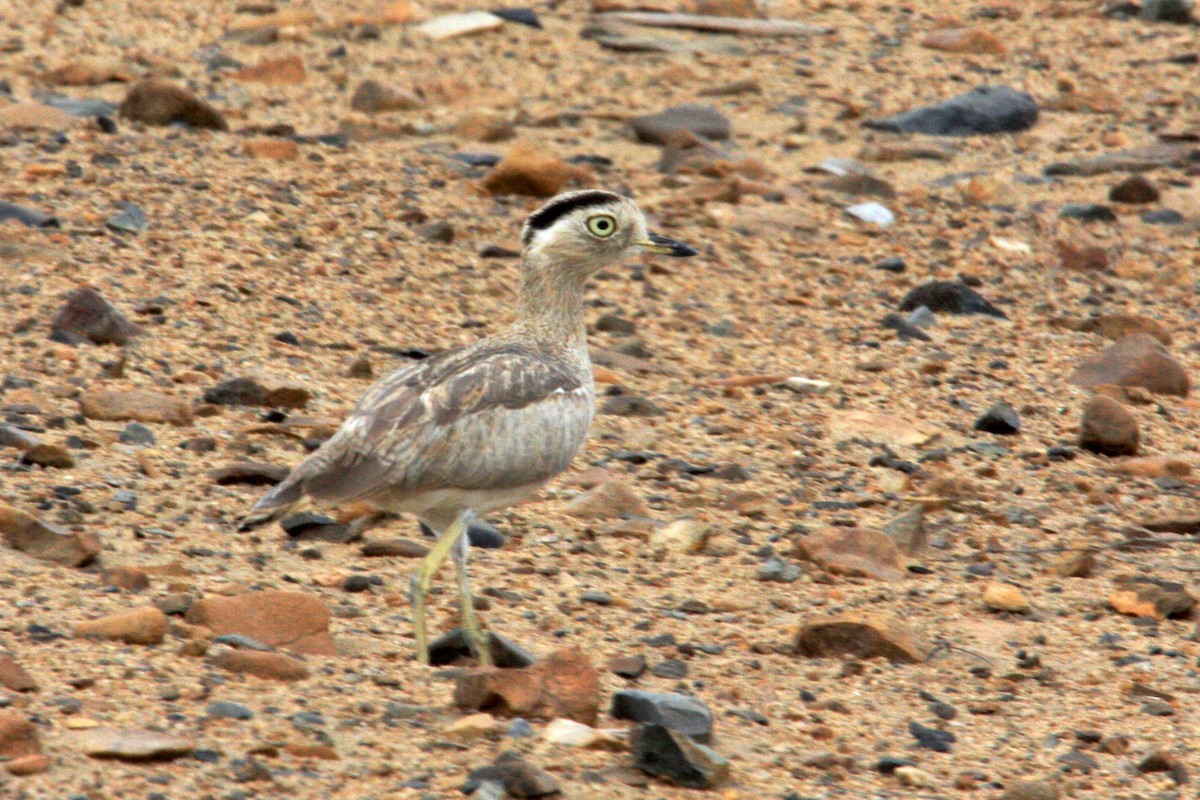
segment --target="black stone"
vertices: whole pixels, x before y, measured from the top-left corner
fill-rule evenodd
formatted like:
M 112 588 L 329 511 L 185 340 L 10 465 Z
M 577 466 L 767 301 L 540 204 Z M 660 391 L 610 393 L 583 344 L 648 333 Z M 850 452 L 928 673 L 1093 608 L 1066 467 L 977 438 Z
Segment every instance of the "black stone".
M 15 220 L 29 227 L 44 228 L 57 228 L 61 227 L 58 219 L 52 215 L 30 208 L 7 202 L 0 201 L 0 224 L 10 220 Z
M 505 8 L 501 9 L 494 9 L 489 12 L 505 20 L 542 30 L 542 25 L 534 10 L 529 8 Z
M 468 542 L 471 547 L 482 549 L 502 549 L 506 543 L 506 537 L 497 529 L 486 521 L 476 519 L 469 524 L 467 531 Z M 419 523 L 419 527 L 423 535 L 431 538 L 437 535 L 423 523 Z
M 1038 105 L 1030 94 L 1005 86 L 981 86 L 942 102 L 878 119 L 868 120 L 863 123 L 866 127 L 889 132 L 957 136 L 1019 132 L 1033 127 L 1038 119 Z
M 925 306 L 934 312 L 962 314 L 984 314 L 1003 319 L 1008 319 L 1006 314 L 986 300 L 972 288 L 956 281 L 932 281 L 913 288 L 907 293 L 900 305 L 901 311 L 911 311 L 921 306 Z
M 279 523 L 290 538 L 299 541 L 321 541 L 337 543 L 345 543 L 353 541 L 361 536 L 361 530 L 348 525 L 340 524 L 330 517 L 312 512 L 304 512 L 283 518 Z
M 1007 402 L 998 401 L 973 423 L 975 430 L 1002 435 L 1010 435 L 1018 433 L 1020 429 L 1020 421 L 1017 412 Z
M 247 378 L 235 378 L 223 382 L 214 387 L 205 390 L 203 397 L 205 402 L 217 405 L 238 405 L 261 406 L 266 403 L 266 390 L 254 380 Z
M 697 743 L 686 735 L 659 724 L 640 724 L 634 730 L 630 745 L 636 767 L 650 775 L 684 787 L 702 789 L 710 788 L 722 782 L 728 776 L 728 762 L 709 748 Z
M 430 645 L 430 663 L 435 666 L 444 666 L 472 656 L 465 634 L 461 628 L 454 628 L 436 639 Z M 495 666 L 502 668 L 520 668 L 530 666 L 536 662 L 536 658 L 518 645 L 497 633 L 489 631 L 487 634 L 489 647 Z
M 873 769 L 880 773 L 890 775 L 894 773 L 897 768 L 904 766 L 915 766 L 916 762 L 910 759 L 892 756 L 883 756 L 873 765 Z
M 918 746 L 932 751 L 946 753 L 951 752 L 951 746 L 956 740 L 955 735 L 951 732 L 925 726 L 914 721 L 909 723 L 908 728 L 910 733 L 917 741 Z
M 1139 15 L 1142 20 L 1157 22 L 1164 22 L 1188 25 L 1195 22 L 1192 13 L 1192 2 L 1188 0 L 1143 0 Z
M 1067 219 L 1075 219 L 1086 222 L 1114 222 L 1118 219 L 1111 207 L 1102 204 L 1086 203 L 1071 203 L 1063 206 L 1059 213 L 1060 217 Z
M 882 260 L 873 265 L 873 269 L 881 270 L 899 274 L 905 272 L 907 268 L 906 262 L 900 257 L 890 257 Z
M 613 694 L 610 714 L 616 719 L 661 725 L 689 736 L 703 743 L 709 742 L 712 736 L 713 722 L 712 713 L 704 703 L 695 698 L 684 695 L 636 690 L 621 690 Z

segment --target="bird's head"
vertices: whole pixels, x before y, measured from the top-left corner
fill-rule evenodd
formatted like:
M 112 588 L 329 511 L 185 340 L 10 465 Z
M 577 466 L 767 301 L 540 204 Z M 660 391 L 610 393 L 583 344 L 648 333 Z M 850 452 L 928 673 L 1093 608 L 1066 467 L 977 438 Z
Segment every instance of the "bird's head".
M 608 191 L 584 190 L 557 195 L 528 217 L 522 231 L 522 243 L 527 258 L 560 264 L 589 274 L 641 252 L 678 257 L 693 256 L 698 252 L 691 246 L 648 231 L 645 215 L 632 199 Z

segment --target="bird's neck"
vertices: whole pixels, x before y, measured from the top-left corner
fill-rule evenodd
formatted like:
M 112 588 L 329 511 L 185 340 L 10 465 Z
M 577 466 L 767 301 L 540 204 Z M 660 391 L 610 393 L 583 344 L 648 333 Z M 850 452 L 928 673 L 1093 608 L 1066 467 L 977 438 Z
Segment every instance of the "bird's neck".
M 523 265 L 518 295 L 516 328 L 535 336 L 542 341 L 552 341 L 564 347 L 586 351 L 586 327 L 583 301 L 587 277 L 582 270 L 563 269 L 538 258 L 528 258 Z

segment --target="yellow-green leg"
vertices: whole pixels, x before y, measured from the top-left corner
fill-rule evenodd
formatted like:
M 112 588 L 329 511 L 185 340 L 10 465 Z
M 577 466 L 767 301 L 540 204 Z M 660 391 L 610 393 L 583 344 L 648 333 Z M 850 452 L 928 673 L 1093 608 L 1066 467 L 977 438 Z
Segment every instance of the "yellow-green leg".
M 468 541 L 464 532 L 459 541 L 459 552 L 455 560 L 459 592 L 462 626 L 468 645 L 482 666 L 493 666 L 487 635 L 482 629 L 473 602 L 473 597 L 470 589 L 467 569 Z
M 429 666 L 430 660 L 426 614 L 427 598 L 434 574 L 453 550 L 460 537 L 465 534 L 469 512 L 464 512 L 456 517 L 454 521 L 441 535 L 422 562 L 413 579 L 412 594 L 412 606 L 418 663 Z

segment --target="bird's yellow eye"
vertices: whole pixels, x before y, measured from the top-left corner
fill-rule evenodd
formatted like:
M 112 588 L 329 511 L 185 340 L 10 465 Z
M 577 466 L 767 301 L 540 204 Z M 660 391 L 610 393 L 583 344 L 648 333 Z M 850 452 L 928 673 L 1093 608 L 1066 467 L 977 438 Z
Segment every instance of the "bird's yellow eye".
M 593 235 L 600 238 L 606 238 L 611 236 L 617 231 L 617 222 L 613 216 L 606 214 L 599 214 L 588 218 L 586 223 L 589 232 Z

